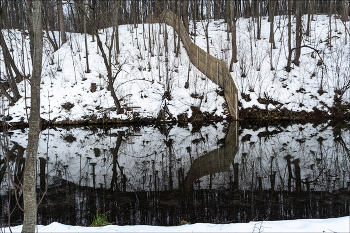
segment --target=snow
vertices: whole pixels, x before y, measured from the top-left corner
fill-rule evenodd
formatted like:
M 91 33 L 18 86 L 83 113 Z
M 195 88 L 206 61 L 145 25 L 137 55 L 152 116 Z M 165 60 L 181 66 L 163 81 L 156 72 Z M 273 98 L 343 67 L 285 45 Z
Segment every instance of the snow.
M 62 179 L 83 186 L 93 187 L 94 183 L 98 186 L 108 188 L 112 178 L 113 157 L 111 148 L 115 148 L 119 133 L 124 132 L 123 140 L 119 148 L 117 163 L 124 168 L 123 172 L 128 180 L 126 184 L 126 191 L 132 192 L 141 190 L 150 191 L 155 190 L 147 178 L 153 175 L 155 170 L 159 171 L 158 190 L 167 190 L 167 176 L 162 175 L 164 171 L 168 171 L 171 165 L 173 170 L 183 169 L 184 174 L 188 174 L 193 161 L 209 152 L 217 150 L 221 146 L 217 143 L 225 138 L 226 124 L 222 122 L 214 125 L 203 126 L 198 130 L 194 132 L 191 124 L 186 128 L 174 125 L 168 128 L 167 134 L 152 126 L 144 126 L 135 128 L 126 126 L 108 129 L 84 127 L 47 129 L 41 133 L 38 151 L 38 158 L 47 159 L 49 184 L 56 178 Z M 317 183 L 309 185 L 314 191 L 331 192 L 342 189 L 349 180 L 350 172 L 349 158 L 334 138 L 334 128 L 327 122 L 320 124 L 296 124 L 284 126 L 279 125 L 260 128 L 241 128 L 239 136 L 239 151 L 234 155 L 227 154 L 226 158 L 232 158 L 232 163 L 244 164 L 245 169 L 240 169 L 239 178 L 239 189 L 248 191 L 253 186 L 251 174 L 262 177 L 262 190 L 268 190 L 271 184 L 269 178 L 273 171 L 276 171 L 275 190 L 288 190 L 288 174 L 285 156 L 290 155 L 294 161 L 299 158 L 300 177 L 304 182 L 306 179 L 315 180 L 322 172 L 322 176 Z M 98 228 L 94 228 L 63 225 L 59 223 L 53 223 L 47 226 L 38 226 L 39 232 L 108 232 L 112 231 L 133 232 L 141 231 L 148 232 L 257 232 L 261 231 L 268 232 L 349 232 L 349 216 L 332 219 L 307 219 L 242 223 L 221 224 L 196 223 L 191 225 L 167 227 L 155 226 L 109 226 Z M 207 189 L 211 183 L 213 189 L 227 188 L 233 171 L 230 167 L 230 170 L 200 177 L 200 189 Z M 11 131 L 9 148 L 13 148 L 14 143 L 26 148 L 28 129 L 18 130 Z M 349 145 L 350 141 L 349 129 L 343 129 L 336 137 L 343 140 L 345 145 Z M 330 186 L 325 171 L 330 171 L 332 177 L 338 177 Z M 172 141 L 172 163 L 168 154 L 169 149 L 166 145 L 167 141 Z M 173 181 L 174 189 L 178 188 L 179 181 L 175 175 Z M 6 191 L 5 183 L 9 180 L 5 177 L 0 190 Z M 20 226 L 11 228 L 13 232 L 20 231 Z M 74 139 L 68 143 L 66 137 L 70 135 Z M 11 161 L 10 166 L 14 170 L 17 165 Z M 267 136 L 262 136 L 262 133 L 276 132 Z M 97 157 L 95 150 L 101 151 Z M 307 188 L 302 184 L 302 190 Z M 249 135 L 249 139 L 242 140 Z M 192 153 L 188 153 L 187 146 Z
M 171 162 L 174 169 L 183 168 L 186 175 L 191 167 L 191 162 L 204 154 L 217 148 L 218 146 L 217 142 L 225 137 L 222 124 L 219 123 L 215 125 L 203 126 L 197 133 L 191 133 L 191 127 L 185 128 L 175 126 L 168 129 L 168 136 L 163 135 L 158 128 L 150 126 L 146 127 L 141 127 L 136 131 L 131 127 L 123 127 L 110 129 L 107 134 L 103 128 L 89 129 L 80 128 L 64 129 L 60 128 L 43 131 L 40 136 L 38 151 L 38 157 L 48 159 L 48 168 L 50 180 L 56 177 L 81 185 L 93 187 L 93 179 L 91 179 L 92 168 L 91 164 L 95 164 L 95 178 L 96 184 L 100 184 L 107 188 L 111 181 L 113 173 L 112 168 L 114 157 L 111 152 L 111 148 L 115 148 L 119 132 L 123 132 L 123 141 L 120 146 L 118 153 L 118 165 L 124 167 L 124 173 L 129 180 L 126 187 L 127 191 L 146 190 L 152 190 L 153 187 L 143 179 L 153 176 L 154 170 L 160 171 L 161 175 L 167 169 Z M 12 148 L 15 143 L 25 148 L 27 147 L 28 128 L 23 130 L 12 130 L 10 147 Z M 171 141 L 173 150 L 173 155 L 169 156 L 166 141 Z M 178 177 L 173 176 L 174 188 L 179 184 Z M 160 175 L 161 182 L 160 186 L 164 188 L 165 178 Z M 67 136 L 74 139 L 67 143 Z M 96 155 L 95 151 L 99 151 L 100 155 Z M 192 153 L 187 152 L 187 147 Z M 3 187 L 3 191 L 8 190 Z M 193 143 L 194 139 L 198 142 Z
M 223 108 L 224 98 L 217 94 L 218 87 L 204 76 L 201 72 L 192 65 L 182 44 L 178 58 L 174 56 L 173 41 L 174 37 L 172 28 L 167 25 L 169 53 L 166 57 L 164 42 L 165 24 L 144 24 L 136 28 L 132 25 L 119 25 L 120 47 L 120 55 L 116 56 L 112 52 L 113 73 L 121 67 L 114 86 L 123 108 L 130 108 L 123 114 L 116 114 L 112 97 L 107 89 L 106 69 L 101 54 L 97 52 L 97 44 L 88 35 L 89 68 L 91 73 L 86 73 L 84 35 L 73 33 L 67 33 L 68 42 L 61 46 L 58 51 L 54 52 L 49 42 L 45 38 L 41 95 L 41 117 L 47 120 L 79 120 L 83 117 L 94 115 L 98 118 L 104 118 L 130 120 L 136 117 L 155 118 L 166 103 L 173 117 L 185 113 L 190 117 L 192 113 L 191 106 L 199 107 L 203 111 L 226 117 L 227 111 Z M 256 106 L 262 109 L 284 108 L 295 111 L 311 111 L 315 108 L 327 111 L 332 105 L 335 91 L 344 87 L 349 80 L 350 64 L 350 42 L 344 26 L 349 27 L 350 22 L 343 23 L 333 15 L 332 20 L 332 33 L 331 48 L 328 38 L 328 17 L 324 15 L 315 15 L 315 20 L 311 22 L 311 37 L 304 36 L 302 44 L 310 46 L 319 51 L 319 55 L 312 49 L 304 47 L 301 51 L 300 66 L 292 65 L 291 73 L 284 70 L 287 59 L 287 21 L 285 16 L 275 16 L 275 35 L 276 49 L 270 49 L 269 38 L 269 24 L 266 17 L 262 19 L 262 40 L 254 40 L 252 19 L 240 18 L 237 23 L 238 62 L 233 65 L 232 77 L 239 91 L 239 97 L 243 94 L 250 96 L 250 100 L 240 99 L 243 109 Z M 31 72 L 29 52 L 29 37 L 18 30 L 10 30 L 4 33 L 15 60 L 23 73 L 28 76 Z M 209 22 L 209 36 L 210 54 L 230 63 L 231 57 L 231 42 L 226 39 L 226 24 L 221 20 Z M 4 113 L 13 116 L 12 122 L 27 121 L 30 91 L 29 82 L 25 80 L 19 84 L 19 90 L 22 97 L 14 106 L 10 106 Z M 197 36 L 192 36 L 193 41 L 206 51 L 206 41 L 203 33 L 206 22 L 197 23 Z M 100 36 L 105 49 L 112 31 L 111 28 L 100 30 Z M 269 99 L 282 103 L 276 105 L 259 103 L 259 98 Z M 346 104 L 350 98 L 350 92 L 348 89 L 342 97 Z M 67 110 L 61 106 L 68 102 L 74 104 L 73 109 Z M 96 83 L 97 91 L 92 93 L 90 89 L 92 83 Z M 172 98 L 166 99 L 164 94 L 168 89 Z M 189 89 L 184 88 L 187 79 L 189 83 Z M 323 60 L 322 65 L 317 64 L 319 60 Z M 189 29 L 193 29 L 193 21 Z M 152 38 L 148 38 L 150 30 Z M 324 93 L 318 91 L 322 89 Z
M 164 173 L 171 165 L 173 170 L 182 169 L 186 176 L 191 169 L 193 161 L 217 149 L 220 154 L 222 142 L 225 138 L 228 124 L 221 122 L 214 125 L 203 126 L 193 132 L 191 123 L 186 127 L 181 127 L 174 125 L 168 128 L 166 134 L 154 126 L 146 126 L 135 128 L 126 126 L 108 129 L 108 133 L 104 128 L 88 128 L 84 127 L 47 129 L 40 134 L 38 157 L 48 160 L 48 174 L 51 179 L 57 177 L 76 184 L 92 187 L 94 182 L 100 186 L 108 188 L 111 182 L 114 156 L 110 150 L 115 148 L 119 133 L 123 133 L 122 142 L 119 147 L 117 160 L 127 178 L 126 191 L 151 191 L 155 188 L 148 182 L 155 170 L 159 172 L 159 190 L 167 190 L 168 178 Z M 236 154 L 230 153 L 226 155 L 226 160 L 221 162 L 239 163 L 246 168 L 240 170 L 239 179 L 240 189 L 248 190 L 257 184 L 251 177 L 253 173 L 262 178 L 262 187 L 265 191 L 270 188 L 270 174 L 276 171 L 275 185 L 277 190 L 288 190 L 288 176 L 286 156 L 291 156 L 291 160 L 299 159 L 300 175 L 301 180 L 320 180 L 315 184 L 311 184 L 311 188 L 315 191 L 325 191 L 340 190 L 349 181 L 350 173 L 350 164 L 346 149 L 339 145 L 334 135 L 334 128 L 328 122 L 317 125 L 308 124 L 296 124 L 285 126 L 273 126 L 255 129 L 239 128 L 240 134 L 236 136 L 239 149 Z M 213 188 L 228 188 L 232 169 L 219 172 L 211 176 L 203 175 L 200 179 L 200 189 L 207 189 L 210 182 Z M 28 129 L 18 130 L 11 130 L 10 143 L 9 147 L 12 148 L 16 144 L 24 148 L 27 146 Z M 348 128 L 340 131 L 338 136 L 346 145 L 350 145 L 350 136 Z M 331 172 L 332 177 L 338 177 L 331 187 L 327 181 L 327 176 L 322 172 L 326 170 Z M 178 176 L 173 176 L 173 188 L 178 188 L 179 183 Z M 169 146 L 166 142 L 171 142 L 173 154 L 169 155 Z M 10 165 L 15 171 L 16 163 L 11 162 Z M 92 178 L 92 163 L 96 174 Z M 4 191 L 8 189 L 3 186 L 0 186 Z M 5 178 L 3 184 L 7 183 Z
M 130 25 L 122 25 L 119 30 L 121 52 L 117 59 L 119 64 L 113 70 L 117 70 L 121 66 L 122 70 L 118 75 L 114 87 L 119 99 L 121 99 L 122 107 L 131 107 L 131 110 L 119 115 L 111 109 L 115 106 L 111 95 L 107 89 L 106 69 L 101 55 L 97 53 L 97 43 L 92 41 L 91 35 L 88 39 L 89 63 L 90 73 L 86 73 L 84 35 L 71 33 L 68 37 L 69 41 L 54 53 L 45 52 L 41 88 L 41 117 L 45 119 L 56 119 L 56 121 L 68 120 L 79 120 L 84 116 L 95 114 L 99 119 L 106 114 L 109 119 L 132 119 L 136 116 L 155 118 L 166 101 L 173 118 L 182 113 L 187 113 L 191 115 L 191 106 L 201 106 L 202 111 L 214 112 L 218 115 L 223 115 L 224 111 L 222 106 L 225 102 L 223 98 L 216 93 L 217 85 L 211 82 L 198 70 L 190 62 L 183 47 L 179 58 L 169 55 L 169 63 L 164 63 L 165 55 L 158 57 L 148 53 L 147 48 L 148 42 L 143 43 L 143 35 L 148 35 L 148 26 L 145 26 L 146 33 L 142 34 L 142 25 L 137 29 L 130 29 Z M 12 122 L 19 122 L 21 117 L 26 116 L 25 107 L 30 105 L 30 101 L 25 102 L 23 97 L 8 112 L 13 117 Z M 30 97 L 30 88 L 27 81 L 21 83 L 19 89 L 22 96 Z M 164 33 L 157 38 L 155 47 L 164 50 L 163 39 Z M 106 35 L 110 35 L 111 29 L 101 30 L 100 36 L 104 45 Z M 189 81 L 191 86 L 187 89 L 184 88 L 189 67 L 191 68 Z M 62 104 L 67 102 L 74 104 L 73 108 L 69 110 L 63 109 Z M 168 85 L 172 98 L 168 100 L 163 97 Z M 97 90 L 94 94 L 90 90 L 91 83 L 97 83 Z M 190 94 L 198 94 L 203 97 L 203 101 L 198 98 L 191 98 Z M 158 32 L 160 26 L 156 24 L 149 29 Z M 20 38 L 21 32 L 13 31 L 12 35 Z M 171 27 L 167 27 L 170 38 L 172 34 Z M 169 52 L 174 50 L 169 40 Z M 166 53 L 156 49 L 151 53 Z M 49 50 L 50 46 L 46 43 L 45 51 Z M 166 64 L 170 71 L 166 74 Z M 117 60 L 112 60 L 115 65 Z M 24 122 L 28 121 L 25 117 Z
M 97 53 L 96 43 L 88 35 L 89 64 L 91 72 L 86 74 L 84 35 L 73 33 L 67 33 L 68 42 L 57 51 L 53 52 L 49 42 L 45 40 L 43 71 L 41 87 L 41 117 L 47 120 L 79 120 L 84 116 L 95 115 L 100 118 L 105 115 L 112 119 L 132 119 L 136 116 L 147 117 L 155 117 L 166 102 L 170 111 L 174 117 L 184 112 L 191 116 L 191 106 L 200 106 L 201 110 L 222 116 L 226 116 L 223 97 L 216 94 L 217 87 L 190 63 L 183 45 L 178 59 L 173 54 L 173 29 L 167 25 L 169 36 L 169 62 L 165 63 L 164 38 L 164 24 L 147 25 L 143 28 L 142 24 L 135 28 L 131 25 L 119 26 L 121 55 L 112 59 L 116 65 L 114 71 L 121 67 L 114 87 L 123 107 L 133 107 L 124 114 L 118 114 L 113 110 L 114 102 L 107 88 L 106 71 L 101 55 Z M 262 40 L 255 40 L 252 36 L 251 19 L 241 19 L 237 20 L 238 32 L 238 63 L 234 64 L 232 75 L 239 91 L 239 97 L 242 93 L 250 95 L 251 101 L 240 99 L 244 108 L 256 106 L 263 109 L 274 109 L 278 107 L 271 104 L 267 106 L 258 102 L 259 97 L 272 99 L 282 103 L 287 109 L 297 111 L 312 111 L 314 107 L 327 110 L 326 105 L 331 106 L 336 89 L 342 88 L 350 76 L 350 43 L 345 44 L 346 35 L 345 28 L 350 26 L 349 22 L 344 24 L 332 15 L 332 48 L 327 39 L 328 17 L 323 15 L 315 15 L 316 20 L 311 23 L 311 37 L 304 37 L 303 43 L 321 51 L 322 65 L 316 65 L 320 57 L 311 49 L 303 47 L 299 67 L 292 65 L 292 71 L 288 73 L 284 70 L 287 55 L 286 46 L 286 36 L 283 40 L 280 35 L 287 35 L 286 21 L 281 15 L 275 18 L 275 38 L 277 49 L 270 50 L 269 38 L 269 24 L 266 17 L 262 23 Z M 38 232 L 142 232 L 270 232 L 350 232 L 349 216 L 333 219 L 317 219 L 221 224 L 198 223 L 189 225 L 168 227 L 150 226 L 110 226 L 95 228 L 63 225 L 59 223 L 53 223 L 47 226 L 38 226 Z M 13 49 L 12 55 L 25 76 L 31 73 L 30 59 L 28 51 L 29 45 L 29 38 L 18 30 L 10 30 L 5 33 L 8 45 Z M 210 54 L 224 60 L 229 64 L 231 57 L 230 50 L 231 42 L 226 40 L 226 25 L 221 21 L 210 21 L 209 27 L 210 47 Z M 30 91 L 28 78 L 17 85 L 22 97 L 14 106 L 10 106 L 3 112 L 13 117 L 12 122 L 27 121 Z M 294 125 L 288 130 L 296 134 L 292 136 L 281 135 L 270 141 L 272 146 L 275 142 L 288 144 L 283 153 L 294 153 L 298 145 L 295 141 L 291 142 L 291 138 L 296 137 L 303 139 L 302 133 L 297 129 L 301 127 L 308 127 L 312 131 L 312 125 Z M 60 160 L 68 164 L 77 163 L 70 160 L 70 153 L 82 153 L 72 150 L 72 148 L 51 147 L 52 154 L 61 156 Z M 198 23 L 198 33 L 194 40 L 198 46 L 206 50 L 206 43 L 202 24 Z M 242 136 L 252 134 L 250 142 L 259 142 L 258 131 L 244 130 Z M 317 150 L 316 138 L 307 141 L 304 151 Z M 110 28 L 99 31 L 103 45 L 111 32 Z M 310 165 L 307 161 L 312 160 L 312 154 L 304 153 L 301 164 L 306 167 Z M 236 157 L 237 160 L 242 158 L 247 151 L 252 149 L 244 145 Z M 26 133 L 17 135 L 17 140 L 25 146 Z M 207 134 L 213 138 L 223 138 L 222 131 Z M 163 96 L 169 85 L 172 99 L 165 100 Z M 79 143 L 87 138 L 71 130 Z M 64 109 L 61 105 L 68 102 L 75 104 L 71 110 Z M 330 129 L 320 135 L 327 140 L 332 133 Z M 174 143 L 186 145 L 189 135 L 184 139 L 180 139 Z M 39 153 L 45 154 L 45 142 L 41 141 Z M 342 98 L 346 101 L 350 100 L 350 92 L 348 89 Z M 92 83 L 97 83 L 97 91 L 92 93 L 90 89 Z M 151 29 L 152 49 L 149 48 L 148 33 Z M 302 177 L 312 176 L 312 171 L 306 169 Z M 11 228 L 12 232 L 21 232 L 21 225 Z M 216 147 L 209 143 L 198 153 L 203 153 L 204 149 Z M 209 127 L 202 130 L 201 134 L 214 131 Z M 163 147 L 154 140 L 153 149 Z M 181 129 L 176 129 L 171 135 L 182 134 Z M 51 141 L 62 137 L 58 133 L 53 135 Z M 193 98 L 190 94 L 199 94 L 203 99 Z M 331 148 L 332 144 L 326 140 L 322 144 Z M 188 79 L 190 84 L 188 90 L 183 87 Z M 73 179 L 79 175 L 72 172 L 69 178 Z M 322 94 L 317 93 L 322 88 L 326 92 Z M 134 148 L 135 153 L 144 148 Z M 87 140 L 86 144 L 92 145 L 92 141 Z M 103 150 L 105 145 L 101 145 L 99 149 Z M 131 163 L 125 159 L 124 164 Z M 6 228 L 1 231 L 10 232 Z M 136 140 L 146 140 L 144 137 Z M 279 162 L 276 158 L 276 168 Z M 316 135 L 320 131 L 315 129 Z M 2 101 L 7 103 L 3 96 Z M 243 72 L 247 77 L 242 77 Z M 257 150 L 252 152 L 258 154 Z
M 350 228 L 350 217 L 340 217 L 342 218 L 326 219 L 317 219 L 277 221 L 267 221 L 243 223 L 219 224 L 212 224 L 200 223 L 166 227 L 158 226 L 139 225 L 131 226 L 120 226 L 112 225 L 101 227 L 85 227 L 64 225 L 56 222 L 46 226 L 41 225 L 37 226 L 37 232 L 113 232 L 349 232 Z M 21 232 L 22 226 L 11 227 L 11 232 Z M 9 228 L 5 228 L 2 232 L 9 232 Z

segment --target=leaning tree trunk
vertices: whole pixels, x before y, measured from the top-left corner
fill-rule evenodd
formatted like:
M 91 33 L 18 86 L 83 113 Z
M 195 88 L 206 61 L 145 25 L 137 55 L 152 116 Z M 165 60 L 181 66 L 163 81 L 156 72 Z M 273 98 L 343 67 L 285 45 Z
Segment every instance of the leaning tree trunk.
M 31 84 L 31 103 L 29 123 L 29 129 L 27 150 L 26 155 L 23 188 L 24 218 L 22 233 L 34 233 L 36 224 L 37 216 L 36 187 L 36 171 L 37 155 L 40 127 L 40 88 L 42 65 L 43 43 L 43 38 L 41 18 L 41 8 L 42 2 L 37 0 L 33 2 L 33 12 L 32 25 L 33 39 L 31 42 L 33 45 L 34 51 L 32 52 L 33 56 L 32 64 L 33 68 L 30 86 Z
M 3 55 L 5 60 L 5 62 L 9 63 L 11 66 L 11 67 L 15 73 L 16 74 L 16 78 L 18 81 L 22 81 L 23 77 L 21 73 L 19 71 L 10 53 L 4 38 L 2 33 L 1 30 L 2 28 L 0 24 L 0 43 L 2 50 Z M 1 18 L 0 18 L 1 20 L 3 19 Z
M 112 70 L 112 65 L 109 59 L 108 59 L 104 49 L 96 28 L 95 29 L 96 37 L 98 46 L 101 52 L 101 54 L 103 58 L 105 66 L 106 66 L 108 79 L 108 88 L 110 92 L 117 110 L 118 115 L 123 113 L 123 108 L 122 110 L 120 102 L 118 99 L 113 86 L 115 78 L 114 80 Z M 109 56 L 111 56 L 111 48 L 109 51 Z M 113 42 L 112 40 L 110 47 L 112 47 L 113 46 Z

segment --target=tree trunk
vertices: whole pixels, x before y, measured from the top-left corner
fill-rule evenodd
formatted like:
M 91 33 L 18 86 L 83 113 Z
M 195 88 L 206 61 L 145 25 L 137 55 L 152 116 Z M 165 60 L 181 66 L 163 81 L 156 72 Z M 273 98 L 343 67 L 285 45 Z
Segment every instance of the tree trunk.
M 209 27 L 210 17 L 210 13 L 208 9 L 207 11 L 207 16 L 206 18 L 207 22 L 204 29 L 207 45 L 207 52 L 208 56 L 210 54 L 209 39 Z M 209 2 L 209 0 L 207 0 L 206 5 L 207 5 L 207 9 L 211 8 L 210 7 Z
M 262 5 L 261 0 L 258 0 L 257 13 L 257 39 L 260 40 L 261 38 L 261 21 L 262 15 L 261 17 L 262 13 Z
M 97 43 L 104 61 L 105 67 L 106 65 L 108 80 L 108 89 L 110 92 L 117 110 L 118 115 L 119 114 L 123 113 L 123 109 L 121 109 L 121 106 L 119 101 L 114 90 L 114 88 L 113 86 L 115 78 L 113 77 L 111 59 L 108 59 L 99 36 L 98 33 L 97 28 L 95 28 L 96 37 L 97 39 Z M 113 39 L 111 39 L 111 44 L 109 48 L 109 55 L 111 58 L 111 50 L 113 46 Z
M 343 8 L 342 17 L 342 21 L 345 22 L 349 21 L 349 0 L 344 0 Z
M 293 0 L 289 0 L 291 1 L 288 1 L 288 33 L 288 56 L 286 70 L 288 72 L 290 72 L 291 68 L 292 49 L 291 46 L 291 22 L 291 13 L 292 9 L 291 9 L 293 4 Z
M 110 190 L 113 191 L 120 191 L 117 180 L 118 175 L 117 168 L 117 167 L 121 168 L 120 167 L 118 163 L 118 155 L 119 149 L 121 145 L 123 136 L 124 136 L 124 132 L 120 131 L 119 130 L 118 135 L 115 148 L 111 148 L 111 153 L 113 156 L 113 157 L 112 176 Z
M 331 22 L 332 18 L 332 12 L 333 4 L 332 6 L 332 1 L 333 0 L 329 1 L 329 25 L 328 38 L 330 51 L 332 48 L 332 20 Z
M 0 83 L 0 93 L 4 95 L 8 100 L 10 102 L 9 104 L 11 107 L 14 103 L 14 102 L 11 96 L 7 93 L 6 88 L 4 85 L 5 84 Z
M 115 32 L 115 49 L 117 54 L 120 54 L 119 41 L 119 26 L 118 22 L 119 18 L 119 4 L 120 6 L 119 0 L 118 0 L 116 1 L 115 2 L 115 12 L 114 10 L 115 14 L 114 22 Z M 142 18 L 143 20 L 143 17 Z
M 95 40 L 95 30 L 93 28 L 96 23 L 95 11 L 96 7 L 96 0 L 92 0 L 91 3 L 91 7 L 89 9 L 89 15 L 91 19 L 92 25 L 90 25 L 90 32 L 92 36 L 92 42 L 96 41 Z
M 6 72 L 7 74 L 7 78 L 9 82 L 9 85 L 12 91 L 13 97 L 13 101 L 16 102 L 20 99 L 21 96 L 20 96 L 16 82 L 14 77 L 13 76 L 12 70 L 10 65 L 5 61 Z
M 205 0 L 201 0 L 201 13 L 200 11 L 201 18 L 199 19 L 203 20 L 204 18 L 204 12 L 203 14 L 204 10 L 204 2 L 203 1 Z
M 180 5 L 181 5 L 180 1 L 178 1 L 177 4 L 178 19 L 177 22 L 178 20 L 177 24 L 179 29 L 180 29 L 181 17 Z M 175 57 L 178 57 L 179 56 L 180 46 L 180 30 L 177 31 L 179 32 L 178 35 L 177 45 Z
M 87 34 L 86 19 L 86 13 L 84 13 L 84 20 L 83 24 L 84 32 L 85 50 L 86 66 L 86 71 L 84 72 L 89 73 L 90 73 L 89 65 L 89 61 L 88 57 L 89 58 L 87 38 Z M 84 5 L 83 4 L 82 8 L 83 6 L 84 12 L 86 9 Z
M 237 51 L 236 34 L 236 21 L 234 11 L 235 11 L 234 2 L 235 1 L 231 0 L 230 5 L 231 18 L 230 21 L 231 28 L 232 40 L 232 56 L 230 65 L 229 70 L 231 73 L 233 70 L 233 63 L 237 63 L 238 62 L 237 57 Z
M 225 14 L 226 30 L 226 40 L 229 41 L 230 41 L 230 35 L 229 37 L 230 29 L 230 2 L 229 0 L 225 0 Z
M 276 49 L 274 37 L 274 15 L 276 0 L 270 0 L 269 3 L 269 10 L 270 26 L 270 34 L 269 43 L 271 43 L 273 49 Z M 271 55 L 272 57 L 272 54 Z
M 54 52 L 58 50 L 58 46 L 56 40 L 53 40 L 50 35 L 48 22 L 47 21 L 46 17 L 44 16 L 43 18 L 44 22 L 43 23 L 43 27 L 45 28 L 46 34 L 47 39 L 48 39 L 52 46 L 54 50 Z M 48 14 L 45 14 L 45 7 L 43 8 L 44 10 L 44 15 L 46 15 Z
M 308 14 L 307 21 L 307 23 L 305 35 L 308 36 L 310 36 L 311 19 L 311 3 L 308 1 L 306 2 Z
M 23 80 L 23 76 L 22 75 L 19 71 L 9 51 L 6 43 L 2 34 L 2 30 L 1 32 L 2 27 L 0 25 L 0 43 L 2 50 L 2 51 L 4 58 L 11 66 L 16 75 L 16 79 L 19 81 L 21 81 Z
M 302 18 L 301 9 L 302 1 L 296 1 L 296 40 L 295 59 L 294 57 L 293 63 L 297 66 L 299 66 L 299 61 L 301 53 L 301 49 L 302 31 L 302 21 L 301 16 Z
M 61 42 L 63 45 L 66 41 L 66 32 L 64 22 L 64 17 L 63 13 L 62 0 L 57 0 L 57 7 L 59 19 L 59 24 L 61 35 Z
M 244 7 L 244 17 L 247 18 L 251 17 L 252 15 L 251 9 L 251 5 L 249 4 L 251 4 L 249 0 L 245 0 L 243 3 Z
M 174 46 L 174 53 L 176 53 L 176 47 L 177 49 L 176 42 L 176 38 L 175 27 L 173 27 L 173 36 L 174 34 L 173 38 L 174 40 L 173 39 L 174 44 L 173 48 Z M 172 3 L 172 7 L 175 14 L 176 8 L 176 1 L 173 1 Z
M 187 32 L 188 34 L 189 32 L 189 28 L 188 13 L 188 7 L 189 3 L 188 0 L 184 0 L 183 3 L 182 13 L 182 17 L 185 28 Z
M 197 32 L 196 34 L 197 28 L 198 12 L 198 5 L 197 1 L 199 0 L 193 0 L 193 10 L 194 8 L 193 15 L 193 19 L 194 17 L 193 24 L 193 29 L 194 35 L 193 33 L 194 37 L 194 43 L 196 42 L 196 38 Z
M 37 219 L 36 185 L 36 172 L 37 154 L 40 129 L 40 88 L 42 65 L 43 43 L 42 22 L 41 8 L 42 2 L 37 0 L 33 2 L 33 17 L 32 22 L 33 40 L 30 41 L 33 45 L 34 51 L 32 52 L 33 56 L 32 64 L 33 68 L 30 86 L 31 84 L 31 104 L 29 122 L 29 129 L 27 150 L 26 155 L 23 188 L 24 218 L 22 232 L 25 233 L 34 233 Z
M 5 65 L 7 76 L 8 81 L 13 94 L 13 99 L 12 96 L 9 100 L 11 105 L 15 102 L 19 101 L 17 100 L 22 96 L 20 96 L 16 82 L 22 81 L 23 79 L 22 74 L 20 74 L 9 51 L 6 43 L 2 33 L 2 24 L 0 24 L 0 42 Z M 10 95 L 8 94 L 4 85 L 3 84 L 1 89 L 3 94 L 8 98 Z M 12 69 L 14 71 L 17 77 L 15 78 L 13 75 Z M 2 15 L 0 15 L 0 19 L 3 20 Z

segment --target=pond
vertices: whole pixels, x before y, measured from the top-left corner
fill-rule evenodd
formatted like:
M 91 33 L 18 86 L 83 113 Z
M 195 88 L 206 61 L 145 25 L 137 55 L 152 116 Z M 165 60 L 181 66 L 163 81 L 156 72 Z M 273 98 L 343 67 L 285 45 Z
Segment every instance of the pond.
M 49 224 L 54 221 L 66 224 L 88 226 L 96 213 L 108 213 L 109 221 L 119 225 L 143 224 L 169 226 L 178 225 L 182 220 L 193 223 L 203 222 L 216 223 L 247 222 L 254 220 L 281 220 L 305 218 L 328 218 L 350 215 L 350 128 L 348 123 L 334 123 L 330 121 L 321 123 L 276 123 L 263 125 L 244 123 L 219 123 L 203 125 L 188 124 L 178 125 L 125 126 L 60 128 L 59 127 L 42 130 L 40 137 L 37 172 L 38 201 L 41 200 L 38 210 L 38 224 Z M 0 166 L 0 177 L 1 225 L 7 225 L 9 217 L 12 225 L 22 224 L 23 214 L 18 205 L 22 206 L 21 191 L 9 186 L 11 176 L 17 184 L 22 180 L 28 129 L 10 130 L 8 137 L 2 136 L 2 147 Z M 9 178 L 4 157 L 8 150 L 10 174 Z

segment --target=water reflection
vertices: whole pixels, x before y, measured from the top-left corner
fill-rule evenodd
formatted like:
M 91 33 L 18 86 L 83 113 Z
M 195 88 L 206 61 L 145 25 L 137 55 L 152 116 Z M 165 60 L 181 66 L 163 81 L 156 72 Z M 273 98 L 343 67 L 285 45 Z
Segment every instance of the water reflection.
M 75 225 L 89 225 L 96 211 L 109 212 L 109 220 L 121 225 L 128 224 L 177 225 L 180 221 L 225 223 L 230 222 L 243 222 L 266 219 L 325 218 L 349 215 L 350 155 L 350 132 L 349 127 L 327 124 L 314 125 L 310 124 L 279 125 L 260 127 L 253 125 L 240 126 L 236 123 L 219 123 L 202 126 L 190 125 L 181 126 L 171 125 L 98 128 L 94 127 L 76 128 L 53 128 L 42 132 L 39 146 L 38 177 L 38 200 L 48 186 L 48 191 L 39 206 L 38 215 L 38 224 L 48 224 L 53 221 Z M 8 196 L 9 182 L 4 154 L 0 161 L 1 211 L 1 223 L 7 222 L 9 205 L 12 212 L 11 223 L 21 223 L 22 213 L 16 205 L 16 196 L 21 204 L 20 192 L 14 192 L 13 186 Z M 27 133 L 15 130 L 11 134 L 8 145 L 3 151 L 8 150 L 10 174 L 18 184 L 22 179 Z

